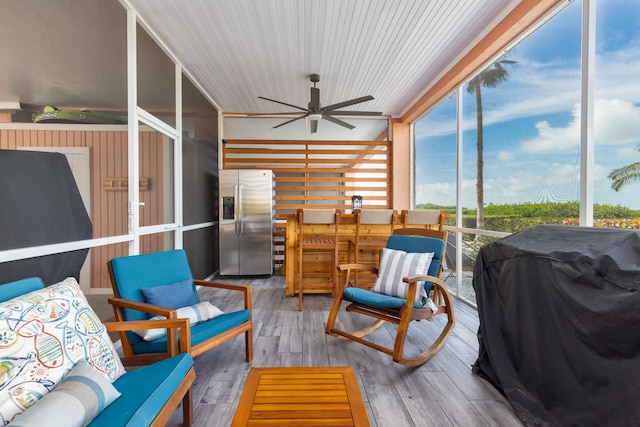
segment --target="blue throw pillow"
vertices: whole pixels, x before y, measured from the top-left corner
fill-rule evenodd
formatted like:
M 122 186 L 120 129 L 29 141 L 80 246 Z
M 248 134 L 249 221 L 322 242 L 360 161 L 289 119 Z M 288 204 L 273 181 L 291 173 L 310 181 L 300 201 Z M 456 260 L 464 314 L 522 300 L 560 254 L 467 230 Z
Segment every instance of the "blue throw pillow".
M 192 279 L 187 279 L 176 283 L 146 288 L 140 288 L 145 302 L 164 307 L 175 309 L 192 305 L 198 303 Z

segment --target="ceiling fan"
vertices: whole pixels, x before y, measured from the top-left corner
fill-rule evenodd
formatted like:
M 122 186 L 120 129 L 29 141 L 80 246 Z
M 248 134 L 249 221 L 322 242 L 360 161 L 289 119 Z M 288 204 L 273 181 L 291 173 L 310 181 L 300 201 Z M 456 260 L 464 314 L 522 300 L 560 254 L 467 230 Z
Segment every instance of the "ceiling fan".
M 358 111 L 338 111 L 339 109 L 367 101 L 374 100 L 373 96 L 365 96 L 322 107 L 320 101 L 320 89 L 316 87 L 316 83 L 319 82 L 319 74 L 310 74 L 310 81 L 314 84 L 311 88 L 310 101 L 307 108 L 305 108 L 260 96 L 258 98 L 284 105 L 294 108 L 301 111 L 281 113 L 268 113 L 250 114 L 253 115 L 280 115 L 301 114 L 300 116 L 287 121 L 273 127 L 274 129 L 304 118 L 309 116 L 310 122 L 311 133 L 317 133 L 318 120 L 323 119 L 352 130 L 354 126 L 333 116 L 347 115 L 352 116 L 381 116 L 382 112 Z

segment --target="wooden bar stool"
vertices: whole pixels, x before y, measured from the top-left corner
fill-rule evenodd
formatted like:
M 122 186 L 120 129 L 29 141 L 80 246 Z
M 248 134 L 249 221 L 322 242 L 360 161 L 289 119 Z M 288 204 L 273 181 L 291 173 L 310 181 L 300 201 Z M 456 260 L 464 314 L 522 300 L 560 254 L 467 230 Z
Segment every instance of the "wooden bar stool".
M 341 213 L 339 209 L 299 209 L 297 213 L 298 217 L 298 280 L 299 310 L 302 310 L 303 293 L 305 286 L 316 286 L 324 284 L 330 284 L 331 288 L 332 296 L 335 296 L 337 285 L 338 246 L 339 240 L 339 228 Z M 330 273 L 319 271 L 304 273 L 303 255 L 305 251 L 326 251 L 330 252 L 332 256 L 332 260 Z M 324 283 L 316 281 L 306 281 L 307 278 L 328 276 L 329 275 L 328 281 Z
M 403 228 L 427 228 L 442 231 L 444 230 L 444 223 L 447 216 L 446 211 L 442 210 L 403 210 L 401 214 L 402 220 Z
M 349 239 L 348 250 L 349 262 L 351 262 L 353 253 L 353 262 L 359 263 L 359 259 L 360 251 L 374 251 L 381 252 L 386 245 L 388 238 L 392 233 L 397 216 L 397 211 L 390 209 L 359 209 L 355 211 L 355 236 Z M 361 225 L 389 225 L 386 227 L 377 229 L 369 227 L 364 235 Z M 354 280 L 357 285 L 358 282 L 358 274 L 356 273 Z

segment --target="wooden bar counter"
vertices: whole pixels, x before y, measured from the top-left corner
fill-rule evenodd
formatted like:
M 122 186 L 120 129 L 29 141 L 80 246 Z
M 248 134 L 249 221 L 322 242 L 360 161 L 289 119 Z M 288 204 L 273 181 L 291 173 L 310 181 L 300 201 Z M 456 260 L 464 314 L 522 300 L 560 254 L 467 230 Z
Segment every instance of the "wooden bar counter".
M 297 216 L 293 214 L 288 216 L 285 233 L 285 266 L 286 286 L 285 295 L 292 296 L 297 292 L 297 269 L 298 264 L 297 243 L 299 228 Z M 355 236 L 354 214 L 342 214 L 339 229 L 339 263 L 349 263 L 349 240 Z M 303 263 L 305 271 L 316 272 L 328 272 L 331 265 L 331 255 L 327 252 L 305 252 Z M 360 231 L 362 238 L 368 234 L 376 236 L 383 235 L 389 235 L 389 225 L 366 225 L 362 224 Z M 359 263 L 378 265 L 379 255 L 374 251 L 362 251 L 359 256 Z M 305 293 L 331 293 L 331 289 L 325 285 L 320 284 L 316 287 L 305 285 Z M 307 224 L 305 228 L 305 233 L 321 232 L 323 227 L 328 229 L 328 226 Z M 398 220 L 393 228 L 402 228 L 402 223 Z M 364 278 L 364 283 L 373 283 L 373 278 Z

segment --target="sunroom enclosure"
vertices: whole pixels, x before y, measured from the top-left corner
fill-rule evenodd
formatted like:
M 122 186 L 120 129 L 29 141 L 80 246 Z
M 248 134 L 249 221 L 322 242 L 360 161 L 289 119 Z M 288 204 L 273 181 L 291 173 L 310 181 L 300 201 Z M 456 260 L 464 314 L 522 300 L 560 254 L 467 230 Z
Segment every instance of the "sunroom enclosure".
M 607 176 L 612 169 L 627 165 L 637 159 L 640 89 L 632 74 L 639 62 L 637 19 L 640 11 L 633 1 L 575 0 L 554 16 L 549 16 L 535 33 L 528 32 L 506 59 L 516 61 L 518 65 L 505 65 L 510 77 L 495 88 L 482 88 L 484 115 L 484 229 L 477 228 L 475 213 L 466 213 L 477 209 L 477 143 L 476 94 L 467 93 L 467 82 L 429 110 L 426 116 L 412 124 L 414 142 L 411 208 L 447 207 L 451 214 L 449 228 L 456 241 L 449 248 L 452 273 L 447 278 L 454 292 L 473 304 L 474 296 L 463 291 L 463 278 L 469 278 L 478 245 L 542 220 L 524 221 L 521 210 L 509 217 L 510 228 L 492 218 L 493 206 L 547 203 L 572 203 L 579 212 L 555 218 L 573 225 L 601 225 L 600 219 L 620 218 L 618 211 L 598 217 L 598 205 L 622 206 L 631 210 L 631 220 L 604 223 L 609 226 L 639 225 L 633 183 L 614 193 Z M 21 2 L 7 2 L 0 26 L 8 41 L 13 33 L 29 39 L 30 50 L 19 51 L 3 44 L 3 57 L 14 59 L 7 65 L 31 76 L 34 81 L 49 79 L 60 80 L 60 94 L 68 105 L 86 106 L 127 116 L 129 124 L 103 128 L 70 125 L 0 124 L 0 148 L 14 149 L 21 146 L 55 149 L 61 145 L 90 149 L 89 162 L 92 167 L 90 209 L 94 226 L 93 239 L 38 247 L 12 248 L 0 251 L 0 263 L 90 247 L 90 258 L 99 270 L 88 285 L 95 292 L 109 292 L 104 260 L 119 255 L 182 247 L 189 252 L 194 275 L 203 277 L 217 271 L 216 180 L 225 118 L 189 78 L 186 71 L 149 36 L 132 11 L 127 11 L 118 0 L 99 2 L 78 2 L 65 11 L 44 3 L 30 9 Z M 120 73 L 105 76 L 101 71 L 106 62 L 117 62 Z M 98 98 L 94 88 L 106 84 L 112 89 L 110 98 Z M 127 186 L 108 190 L 107 178 L 126 179 Z M 74 41 L 75 51 L 69 56 L 51 54 Z M 16 91 L 28 98 L 29 88 L 17 87 Z M 618 131 L 606 133 L 601 126 L 608 124 Z M 140 180 L 149 178 L 150 187 L 139 187 Z M 568 47 L 566 51 L 552 51 L 555 45 Z M 26 34 L 17 27 L 30 27 Z

